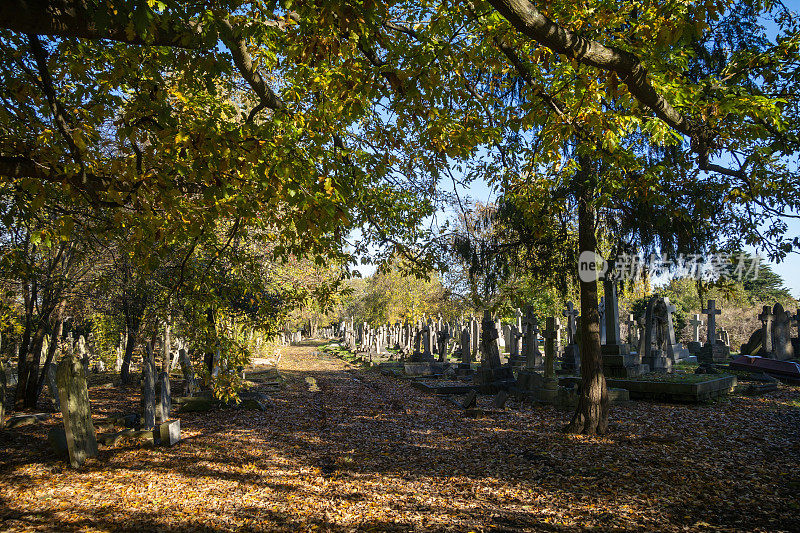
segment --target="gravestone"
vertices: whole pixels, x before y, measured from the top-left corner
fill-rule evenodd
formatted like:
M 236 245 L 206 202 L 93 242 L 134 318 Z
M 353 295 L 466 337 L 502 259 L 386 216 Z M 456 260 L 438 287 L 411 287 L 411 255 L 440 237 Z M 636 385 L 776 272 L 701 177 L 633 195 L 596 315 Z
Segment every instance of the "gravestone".
M 628 354 L 630 350 L 629 346 L 621 342 L 619 317 L 618 302 L 616 284 L 614 280 L 607 278 L 603 280 L 605 295 L 601 300 L 601 309 L 604 312 L 600 314 L 601 328 L 601 332 L 602 352 L 603 356 L 610 355 L 621 355 Z
M 689 320 L 688 323 L 692 328 L 692 341 L 688 343 L 687 349 L 690 354 L 695 355 L 699 352 L 702 347 L 702 343 L 700 341 L 700 328 L 703 323 L 700 317 L 700 314 L 694 314 L 692 319 Z
M 186 350 L 182 348 L 179 351 L 179 359 L 184 379 L 184 396 L 193 396 L 198 390 L 198 385 L 195 373 L 190 359 Z
M 173 420 L 169 421 L 165 421 L 159 425 L 159 432 L 160 442 L 162 446 L 172 446 L 176 444 L 180 441 L 180 420 Z
M 509 329 L 509 336 L 510 342 L 508 363 L 515 368 L 524 366 L 525 361 L 520 352 L 520 342 L 523 336 L 521 330 L 518 329 L 516 325 L 512 325 Z
M 637 351 L 638 347 L 638 326 L 633 314 L 629 313 L 626 321 L 625 322 L 627 330 L 627 341 L 630 351 Z
M 553 403 L 556 399 L 558 395 L 558 381 L 555 376 L 554 364 L 556 355 L 556 341 L 560 327 L 559 319 L 555 317 L 547 317 L 546 322 L 546 327 L 542 334 L 545 341 L 544 348 L 545 352 L 544 357 L 544 377 L 542 385 L 537 394 L 537 399 L 544 402 Z
M 422 327 L 417 334 L 415 341 L 416 348 L 411 358 L 411 362 L 431 362 L 435 361 L 431 348 L 431 332 L 430 325 L 426 323 Z M 419 350 L 421 346 L 422 351 Z
M 606 375 L 613 377 L 632 377 L 640 375 L 646 371 L 646 367 L 641 364 L 642 353 L 632 354 L 628 344 L 622 343 L 620 333 L 618 301 L 616 280 L 608 278 L 603 280 L 605 295 L 602 301 L 605 309 L 601 319 L 601 324 L 605 321 L 606 343 L 601 346 L 603 368 Z
M 89 457 L 97 456 L 97 445 L 95 429 L 92 422 L 86 377 L 82 361 L 75 356 L 67 355 L 59 362 L 56 373 L 63 420 L 70 463 L 75 468 L 80 467 Z
M 539 330 L 538 321 L 536 317 L 532 306 L 528 306 L 523 321 L 524 333 L 525 337 L 524 348 L 525 370 L 532 371 L 542 366 L 543 362 L 543 357 L 538 347 L 539 341 Z
M 654 295 L 650 300 L 646 309 L 645 322 L 645 337 L 644 350 L 642 362 L 647 365 L 651 371 L 660 372 L 671 372 L 673 361 L 666 355 L 666 346 L 667 340 L 664 334 L 666 329 L 664 325 L 666 312 L 664 300 Z
M 794 358 L 795 355 L 791 338 L 791 316 L 783 307 L 780 303 L 776 303 L 773 309 L 774 321 L 772 335 L 772 346 L 775 359 L 782 361 Z
M 450 334 L 448 329 L 444 329 L 439 331 L 437 335 L 437 339 L 439 358 L 439 362 L 447 362 L 447 345 L 450 339 Z
M 470 365 L 473 361 L 472 355 L 470 335 L 469 328 L 465 326 L 461 331 L 460 339 L 461 351 L 461 365 Z
M 567 339 L 567 345 L 565 349 L 562 364 L 562 368 L 566 370 L 580 370 L 580 356 L 579 345 L 577 341 L 577 319 L 579 312 L 573 307 L 573 302 L 568 301 L 566 310 L 562 311 L 562 315 L 567 319 L 566 325 Z
M 500 390 L 496 395 L 493 401 L 493 407 L 499 409 L 504 409 L 509 396 L 508 392 L 504 390 Z
M 481 363 L 475 378 L 476 383 L 481 386 L 487 392 L 492 392 L 497 388 L 505 388 L 514 382 L 512 368 L 508 365 L 503 366 L 500 358 L 498 341 L 499 335 L 490 311 L 486 310 L 481 324 L 482 328 L 480 339 Z
M 478 320 L 473 316 L 470 323 L 471 329 L 471 336 L 470 334 L 472 353 L 472 360 L 476 361 L 479 349 L 480 335 L 480 331 L 479 324 Z
M 671 359 L 674 364 L 682 360 L 688 359 L 689 355 L 688 351 L 684 348 L 682 344 L 677 341 L 672 318 L 672 314 L 676 311 L 676 307 L 671 303 L 668 297 L 663 297 L 665 319 L 662 325 L 665 329 L 664 335 L 665 339 L 667 356 Z
M 716 341 L 716 315 L 721 314 L 721 310 L 717 309 L 715 300 L 708 300 L 707 308 L 703 309 L 702 313 L 707 315 L 707 338 L 706 342 L 698 354 L 698 360 L 704 365 L 713 365 L 713 363 L 727 361 L 730 355 L 730 351 L 728 347 Z

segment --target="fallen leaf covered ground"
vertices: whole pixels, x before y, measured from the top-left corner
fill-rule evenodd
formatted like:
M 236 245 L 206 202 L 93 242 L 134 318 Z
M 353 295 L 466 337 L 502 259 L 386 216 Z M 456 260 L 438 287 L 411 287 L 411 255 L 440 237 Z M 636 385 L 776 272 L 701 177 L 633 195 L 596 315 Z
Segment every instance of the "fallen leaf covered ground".
M 571 436 L 560 432 L 572 413 L 551 407 L 522 406 L 510 400 L 506 412 L 470 419 L 455 405 L 376 372 L 354 368 L 308 345 L 285 350 L 280 366 L 287 386 L 272 396 L 268 411 L 233 409 L 180 414 L 183 442 L 171 448 L 101 447 L 100 455 L 75 471 L 50 452 L 45 433 L 61 419 L 57 414 L 43 424 L 0 431 L 0 530 L 7 531 L 489 531 L 710 531 L 800 531 L 800 393 L 800 387 L 781 385 L 779 390 L 759 397 L 733 396 L 710 405 L 687 406 L 635 401 L 613 407 L 611 433 L 602 437 Z M 136 391 L 91 387 L 90 394 L 95 417 L 135 410 L 139 400 Z M 479 405 L 488 408 L 492 398 L 480 397 Z

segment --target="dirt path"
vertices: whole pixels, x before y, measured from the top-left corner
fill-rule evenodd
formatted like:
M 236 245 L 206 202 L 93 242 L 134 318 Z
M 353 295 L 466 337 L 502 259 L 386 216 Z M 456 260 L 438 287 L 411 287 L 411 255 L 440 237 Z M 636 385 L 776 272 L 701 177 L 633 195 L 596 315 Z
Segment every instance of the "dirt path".
M 286 348 L 279 367 L 287 385 L 273 397 L 268 412 L 235 409 L 181 414 L 184 440 L 173 448 L 143 449 L 122 447 L 104 450 L 80 472 L 69 469 L 49 454 L 44 437 L 47 425 L 0 433 L 0 530 L 227 531 L 232 530 L 339 531 L 506 531 L 607 529 L 684 531 L 705 529 L 790 531 L 799 529 L 796 493 L 800 427 L 797 388 L 785 387 L 762 398 L 735 397 L 713 406 L 680 406 L 641 402 L 613 408 L 611 435 L 601 438 L 572 437 L 559 432 L 571 413 L 548 407 L 517 407 L 489 418 L 465 418 L 463 411 L 442 399 L 421 393 L 405 383 L 318 353 L 314 344 Z M 121 391 L 95 388 L 89 391 L 96 416 L 137 405 L 138 396 L 124 398 Z

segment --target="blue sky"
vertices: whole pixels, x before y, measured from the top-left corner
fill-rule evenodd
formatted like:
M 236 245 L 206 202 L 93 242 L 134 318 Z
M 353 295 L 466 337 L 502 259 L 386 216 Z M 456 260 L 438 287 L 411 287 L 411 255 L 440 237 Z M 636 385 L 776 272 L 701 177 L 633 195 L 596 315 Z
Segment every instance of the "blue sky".
M 786 286 L 795 298 L 800 299 L 800 254 L 795 252 L 788 255 L 782 262 L 777 264 L 764 260 L 772 266 L 773 270 L 783 278 Z M 488 203 L 495 199 L 496 195 L 484 181 L 476 181 L 471 183 L 466 187 L 458 191 L 462 200 L 469 200 L 471 204 L 477 202 Z M 792 237 L 800 235 L 800 219 L 786 219 L 787 227 L 787 236 Z M 784 0 L 784 5 L 793 11 L 800 12 L 800 0 Z M 372 266 L 368 265 L 357 269 L 365 276 L 369 275 L 376 269 Z M 451 212 L 440 212 L 437 216 L 439 222 L 455 214 Z M 441 185 L 452 192 L 452 184 L 447 180 L 443 180 Z M 760 253 L 757 249 L 749 247 L 749 251 L 753 253 Z M 762 251 L 759 255 L 764 255 Z

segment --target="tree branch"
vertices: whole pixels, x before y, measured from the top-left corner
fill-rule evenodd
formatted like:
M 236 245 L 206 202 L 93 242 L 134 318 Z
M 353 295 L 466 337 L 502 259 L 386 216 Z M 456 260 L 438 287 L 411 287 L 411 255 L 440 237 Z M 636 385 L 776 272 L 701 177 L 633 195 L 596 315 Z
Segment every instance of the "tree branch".
M 627 52 L 581 37 L 551 21 L 544 15 L 528 0 L 488 0 L 518 31 L 542 45 L 568 57 L 573 58 L 583 64 L 615 72 L 627 86 L 632 95 L 641 103 L 650 109 L 672 128 L 686 135 L 693 135 L 693 128 L 689 121 L 657 92 L 648 79 L 647 71 L 636 56 Z

